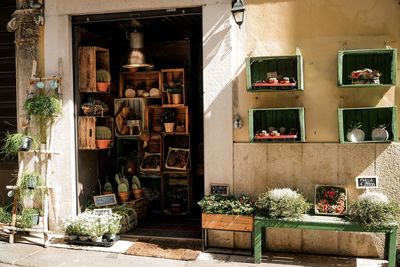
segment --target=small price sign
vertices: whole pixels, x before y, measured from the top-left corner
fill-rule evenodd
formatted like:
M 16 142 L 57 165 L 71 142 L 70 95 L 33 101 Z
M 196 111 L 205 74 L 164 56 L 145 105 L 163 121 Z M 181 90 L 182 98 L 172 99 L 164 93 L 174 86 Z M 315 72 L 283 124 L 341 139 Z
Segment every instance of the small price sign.
M 98 207 L 113 205 L 116 205 L 117 203 L 115 194 L 109 194 L 105 195 L 93 196 L 95 206 Z
M 360 177 L 356 177 L 356 188 L 361 189 L 378 188 L 378 178 L 375 176 L 358 176 Z

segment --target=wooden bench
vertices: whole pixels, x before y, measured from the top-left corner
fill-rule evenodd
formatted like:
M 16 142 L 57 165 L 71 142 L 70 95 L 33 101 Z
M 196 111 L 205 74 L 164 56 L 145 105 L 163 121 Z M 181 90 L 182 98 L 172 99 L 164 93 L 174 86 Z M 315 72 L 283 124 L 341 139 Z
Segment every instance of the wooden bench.
M 291 228 L 311 230 L 345 231 L 354 232 L 364 232 L 385 233 L 385 247 L 384 256 L 388 261 L 388 267 L 395 267 L 396 257 L 396 251 L 397 231 L 398 225 L 394 223 L 382 227 L 370 228 L 344 220 L 343 218 L 336 217 L 304 215 L 296 219 L 291 218 L 289 219 L 274 219 L 261 216 L 255 216 L 254 225 L 254 237 L 253 241 L 254 253 L 254 263 L 261 263 L 263 236 L 263 228 Z

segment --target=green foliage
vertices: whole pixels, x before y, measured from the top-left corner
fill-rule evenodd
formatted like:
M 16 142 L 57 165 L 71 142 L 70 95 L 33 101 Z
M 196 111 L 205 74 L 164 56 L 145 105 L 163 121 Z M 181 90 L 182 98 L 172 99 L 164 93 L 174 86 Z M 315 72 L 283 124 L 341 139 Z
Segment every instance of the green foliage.
M 39 214 L 38 210 L 37 209 L 25 208 L 27 209 L 23 209 L 20 214 L 17 214 L 17 227 L 24 228 L 31 228 L 33 224 L 33 219 L 34 215 Z
M 0 207 L 0 223 L 8 224 L 12 222 L 11 221 L 12 217 L 11 212 L 9 207 Z
M 233 196 L 212 195 L 208 196 L 205 196 L 202 200 L 198 202 L 204 213 L 219 214 L 242 215 L 249 215 L 253 214 L 254 210 L 254 202 L 249 197 L 245 196 L 241 196 L 238 198 Z
M 349 126 L 348 131 L 350 131 L 354 129 L 361 129 L 362 127 L 362 123 L 359 121 L 351 121 L 348 126 L 348 128 Z
M 20 180 L 18 186 L 19 199 L 22 205 L 23 201 L 27 199 L 28 198 L 33 198 L 33 200 L 39 203 L 41 203 L 42 197 L 46 190 L 47 189 L 41 188 L 37 188 L 40 186 L 44 186 L 44 181 L 40 174 L 36 172 L 29 173 L 25 171 L 22 175 Z M 34 187 L 33 189 L 31 188 Z
M 110 140 L 112 138 L 112 134 L 110 128 L 106 126 L 96 126 L 96 139 L 101 140 Z
M 373 192 L 369 192 L 362 195 L 355 201 L 349 206 L 348 212 L 347 216 L 349 220 L 363 225 L 369 227 L 377 227 L 396 221 L 396 215 L 400 212 L 400 208 L 398 204 L 393 201 L 387 199 L 387 197 L 380 193 Z
M 173 87 L 171 88 L 167 88 L 166 91 L 167 93 L 178 94 L 182 93 L 183 92 L 183 88 L 181 87 Z
M 60 100 L 53 96 L 48 96 L 39 94 L 25 100 L 24 109 L 27 111 L 28 115 L 38 120 L 46 120 L 54 118 L 61 115 L 62 107 Z
M 4 155 L 5 158 L 10 158 L 16 156 L 18 153 L 22 144 L 24 136 L 26 136 L 22 133 L 15 133 L 11 134 L 7 132 L 5 137 L 3 140 L 4 144 L 1 149 L 0 153 Z
M 96 82 L 109 82 L 111 81 L 111 77 L 109 72 L 107 70 L 103 69 L 98 69 L 96 72 Z
M 160 121 L 163 123 L 170 123 L 175 122 L 175 110 L 173 109 L 164 109 L 164 110 L 160 117 Z
M 307 202 L 303 196 L 295 191 L 288 188 L 284 188 L 282 189 L 274 189 L 264 193 L 260 194 L 256 203 L 256 207 L 258 211 L 268 216 L 273 218 L 290 217 L 297 217 L 302 214 L 306 213 L 310 210 L 311 204 Z
M 120 193 L 124 192 L 128 192 L 128 186 L 124 183 L 121 182 L 118 186 L 118 192 Z

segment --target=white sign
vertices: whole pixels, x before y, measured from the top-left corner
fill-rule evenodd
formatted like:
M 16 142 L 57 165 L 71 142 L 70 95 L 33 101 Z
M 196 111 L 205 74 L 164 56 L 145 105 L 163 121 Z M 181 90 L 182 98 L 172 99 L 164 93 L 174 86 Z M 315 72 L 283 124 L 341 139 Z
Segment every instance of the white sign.
M 107 209 L 95 209 L 93 210 L 93 214 L 101 216 L 102 215 L 112 215 L 112 210 L 108 208 L 109 209 L 105 208 Z
M 378 188 L 378 177 L 376 176 L 359 176 L 357 177 L 356 178 L 356 188 L 361 189 Z

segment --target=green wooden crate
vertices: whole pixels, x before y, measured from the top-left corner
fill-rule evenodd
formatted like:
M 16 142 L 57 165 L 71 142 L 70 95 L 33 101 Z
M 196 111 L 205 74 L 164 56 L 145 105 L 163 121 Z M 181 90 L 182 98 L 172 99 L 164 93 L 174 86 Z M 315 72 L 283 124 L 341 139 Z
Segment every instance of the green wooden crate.
M 338 87 L 359 87 L 382 86 L 396 85 L 396 75 L 397 49 L 363 49 L 361 50 L 343 50 L 338 52 Z M 349 76 L 352 71 L 361 70 L 365 68 L 377 70 L 382 74 L 379 78 L 379 84 L 353 84 Z
M 279 108 L 257 109 L 249 109 L 249 138 L 250 142 L 305 142 L 305 128 L 304 107 L 298 107 L 296 108 Z M 285 127 L 288 133 L 291 128 L 295 128 L 297 133 L 295 139 L 293 136 L 289 138 L 284 138 L 285 135 L 281 135 L 272 139 L 267 139 L 270 137 L 266 137 L 266 139 L 260 139 L 256 138 L 256 133 L 264 131 L 268 131 L 268 127 L 275 127 L 279 131 L 279 127 Z
M 250 57 L 246 59 L 247 91 L 252 92 L 275 91 L 284 91 L 303 90 L 303 60 L 301 55 L 297 55 L 293 56 L 287 56 L 265 57 Z M 294 78 L 296 82 L 295 85 L 286 86 L 282 86 L 282 84 L 278 84 L 275 86 L 257 86 L 256 82 L 261 82 L 266 79 L 268 73 L 272 72 L 276 72 L 280 76 L 285 77 Z
M 365 141 L 356 143 L 381 142 L 383 141 L 373 141 L 371 137 L 371 133 L 373 129 L 379 125 L 385 124 L 388 132 L 389 136 L 388 140 L 383 142 L 398 142 L 397 117 L 397 107 L 393 107 L 381 107 L 359 108 L 344 108 L 338 109 L 338 113 L 339 133 L 340 143 L 351 143 L 353 142 L 348 142 L 346 137 L 350 123 L 359 121 L 362 125 L 362 129 L 365 134 Z

